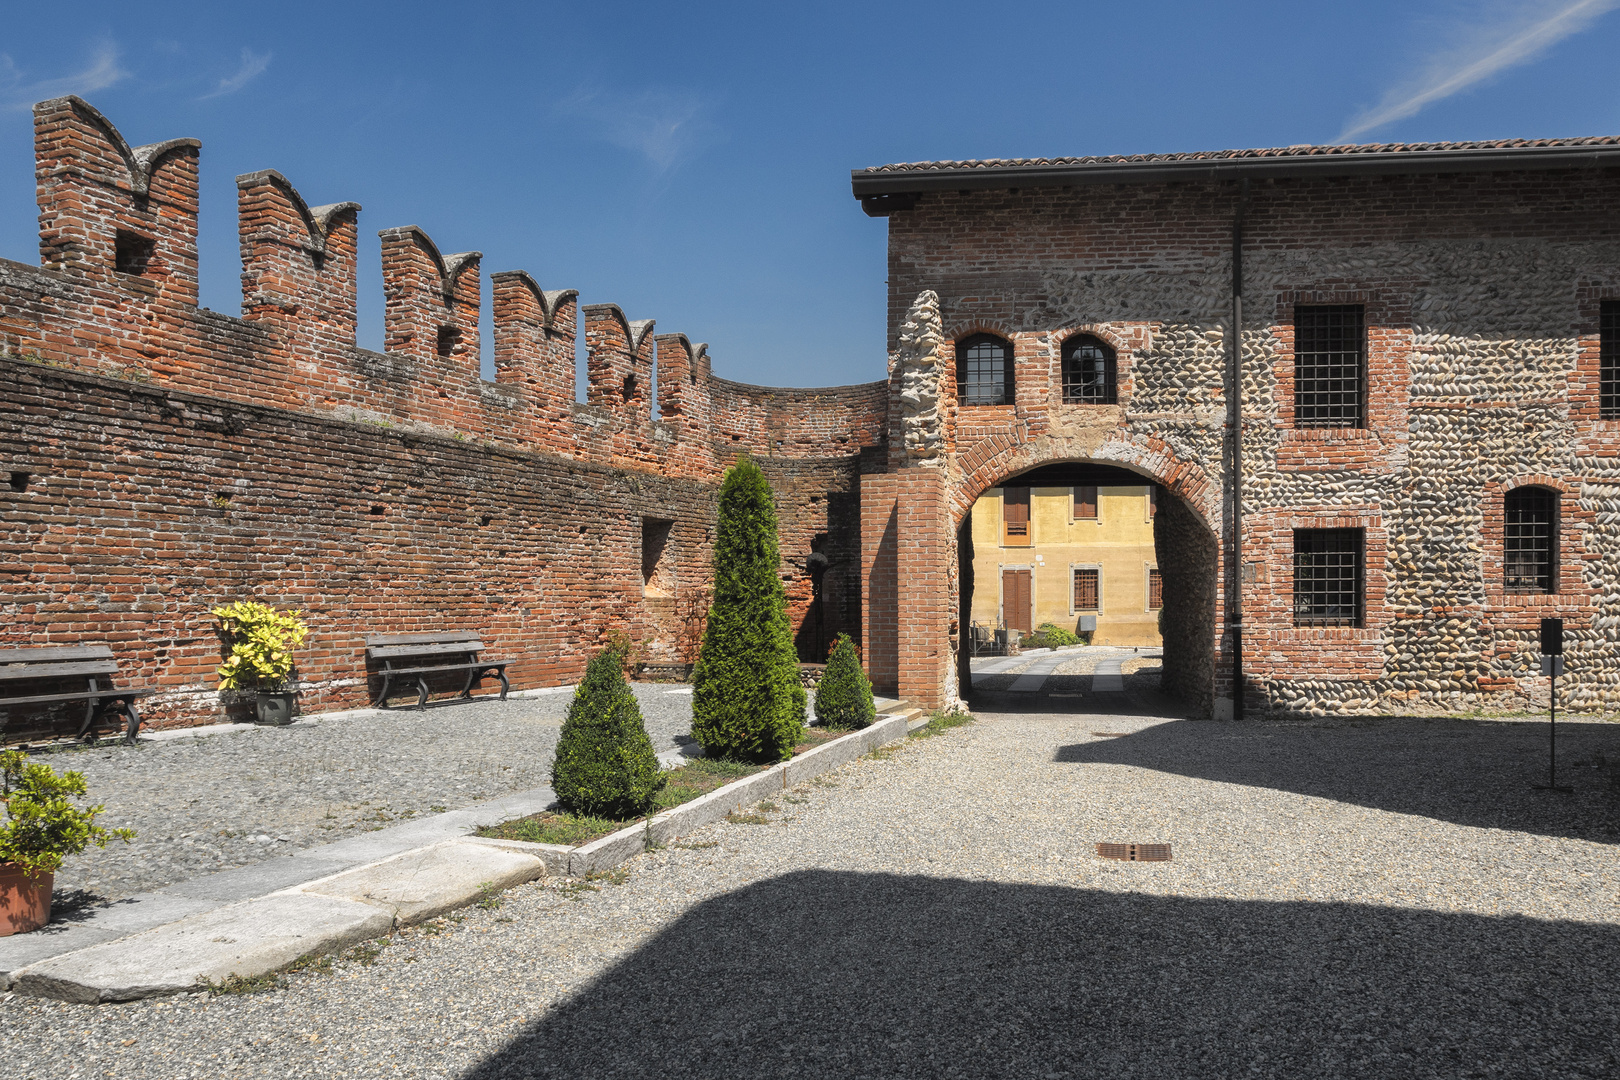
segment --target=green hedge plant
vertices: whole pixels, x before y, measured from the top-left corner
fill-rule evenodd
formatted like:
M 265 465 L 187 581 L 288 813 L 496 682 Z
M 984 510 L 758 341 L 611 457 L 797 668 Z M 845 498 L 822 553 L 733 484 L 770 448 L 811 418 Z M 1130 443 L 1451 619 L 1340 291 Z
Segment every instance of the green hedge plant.
M 130 829 L 106 829 L 94 823 L 104 806 L 79 807 L 73 800 L 87 796 L 87 785 L 81 772 L 69 771 L 59 776 L 46 764 L 28 761 L 25 754 L 16 750 L 0 753 L 0 800 L 4 805 L 4 818 L 0 822 L 0 862 L 17 864 L 31 877 L 55 872 L 67 855 L 79 854 L 92 844 L 103 848 L 110 839 L 133 840 L 136 834 Z
M 559 739 L 552 771 L 552 786 L 563 808 L 577 815 L 619 819 L 635 817 L 646 812 L 665 783 L 637 701 L 623 674 L 624 653 L 612 646 L 599 652 L 590 660 L 583 680 L 573 696 Z
M 694 675 L 692 735 L 710 757 L 762 763 L 787 759 L 803 735 L 806 699 L 786 611 L 786 600 L 780 573 L 777 518 L 770 486 L 757 464 L 744 455 L 726 474 L 720 492 L 714 558 L 714 594 Z
M 842 729 L 859 729 L 870 725 L 876 717 L 871 684 L 862 667 L 855 646 L 846 633 L 839 633 L 825 670 L 816 689 L 814 708 L 818 721 L 829 728 Z
M 231 650 L 223 665 L 218 669 L 221 690 L 281 690 L 289 684 L 294 664 L 293 652 L 308 634 L 308 626 L 301 620 L 299 611 L 281 611 L 272 606 L 252 601 L 241 601 L 210 610 L 218 618 Z
M 1047 623 L 1041 625 L 1033 634 L 1023 640 L 1022 646 L 1032 648 L 1055 648 L 1080 644 L 1080 638 L 1072 632 L 1055 624 Z

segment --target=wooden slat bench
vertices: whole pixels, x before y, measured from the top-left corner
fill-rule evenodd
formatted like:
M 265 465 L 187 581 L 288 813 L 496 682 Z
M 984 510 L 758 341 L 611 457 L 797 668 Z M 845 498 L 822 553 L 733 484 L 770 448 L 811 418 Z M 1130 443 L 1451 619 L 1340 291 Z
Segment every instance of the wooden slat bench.
M 0 651 L 0 743 L 17 712 L 48 713 L 50 706 L 78 702 L 85 703 L 85 717 L 74 738 L 95 740 L 94 726 L 98 715 L 116 715 L 125 722 L 125 743 L 133 743 L 141 721 L 133 702 L 156 692 L 152 689 L 114 688 L 111 681 L 117 670 L 117 661 L 111 648 L 104 645 L 56 647 Z M 62 689 L 83 679 L 85 689 Z
M 394 635 L 367 635 L 366 640 L 368 662 L 375 661 L 382 663 L 382 686 L 372 706 L 386 708 L 392 682 L 398 676 L 413 676 L 419 694 L 418 709 L 425 709 L 429 694 L 428 678 L 437 673 L 466 671 L 466 681 L 457 700 L 470 699 L 473 691 L 486 675 L 494 675 L 501 683 L 500 700 L 506 700 L 509 684 L 505 671 L 508 662 L 479 659 L 484 648 L 479 631 L 453 631 L 437 633 Z

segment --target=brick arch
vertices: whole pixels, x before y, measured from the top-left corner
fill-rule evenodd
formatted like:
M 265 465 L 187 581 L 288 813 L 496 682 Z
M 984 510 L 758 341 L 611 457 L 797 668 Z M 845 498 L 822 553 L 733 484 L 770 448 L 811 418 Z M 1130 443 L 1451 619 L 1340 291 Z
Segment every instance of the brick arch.
M 984 440 L 959 459 L 957 475 L 950 488 L 951 528 L 958 529 L 980 494 L 1007 478 L 1045 464 L 1086 461 L 1120 466 L 1139 473 L 1184 500 L 1210 532 L 1218 534 L 1223 517 L 1220 485 L 1211 479 L 1201 466 L 1180 460 L 1167 442 L 1150 436 L 1130 436 L 1116 431 L 1097 446 L 1086 440 L 1047 437 L 1029 440 L 1006 434 Z
M 941 699 L 949 701 L 972 683 L 966 630 L 973 588 L 971 539 L 965 522 L 979 495 L 1010 477 L 1041 465 L 1080 461 L 1120 466 L 1164 487 L 1173 497 L 1163 502 L 1155 522 L 1155 546 L 1159 551 L 1158 565 L 1166 576 L 1164 619 L 1164 689 L 1187 702 L 1199 715 L 1209 715 L 1214 705 L 1220 646 L 1216 628 L 1220 603 L 1221 545 L 1217 542 L 1223 519 L 1221 489 L 1199 465 L 1181 460 L 1164 440 L 1117 431 L 1100 441 L 1046 437 L 1030 440 L 1008 435 L 985 440 L 958 461 L 957 473 L 944 491 L 955 573 L 942 579 L 950 609 L 956 613 L 956 666 L 941 689 Z

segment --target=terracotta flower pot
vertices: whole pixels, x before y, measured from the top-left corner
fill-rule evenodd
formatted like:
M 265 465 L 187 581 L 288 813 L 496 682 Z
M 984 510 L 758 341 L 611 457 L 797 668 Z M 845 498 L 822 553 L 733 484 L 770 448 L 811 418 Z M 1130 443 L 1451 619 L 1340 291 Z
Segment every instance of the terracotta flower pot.
M 28 876 L 20 865 L 8 862 L 0 864 L 0 937 L 35 930 L 49 921 L 54 881 L 54 874 L 46 873 L 35 876 Z

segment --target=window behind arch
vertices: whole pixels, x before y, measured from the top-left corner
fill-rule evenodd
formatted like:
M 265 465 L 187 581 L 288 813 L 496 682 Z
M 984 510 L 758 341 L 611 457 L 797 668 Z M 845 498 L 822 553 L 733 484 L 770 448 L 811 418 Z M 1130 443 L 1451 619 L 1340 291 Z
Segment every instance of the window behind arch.
M 978 334 L 957 342 L 957 382 L 959 403 L 965 406 L 1010 404 L 1013 400 L 1013 351 L 1009 342 L 990 334 Z
M 1557 494 L 1548 488 L 1527 486 L 1510 490 L 1504 498 L 1504 583 L 1507 591 L 1521 593 L 1552 593 L 1556 591 L 1558 543 L 1558 511 Z
M 1089 335 L 1078 335 L 1065 341 L 1061 349 L 1064 403 L 1117 404 L 1116 359 L 1114 350 L 1098 339 Z

